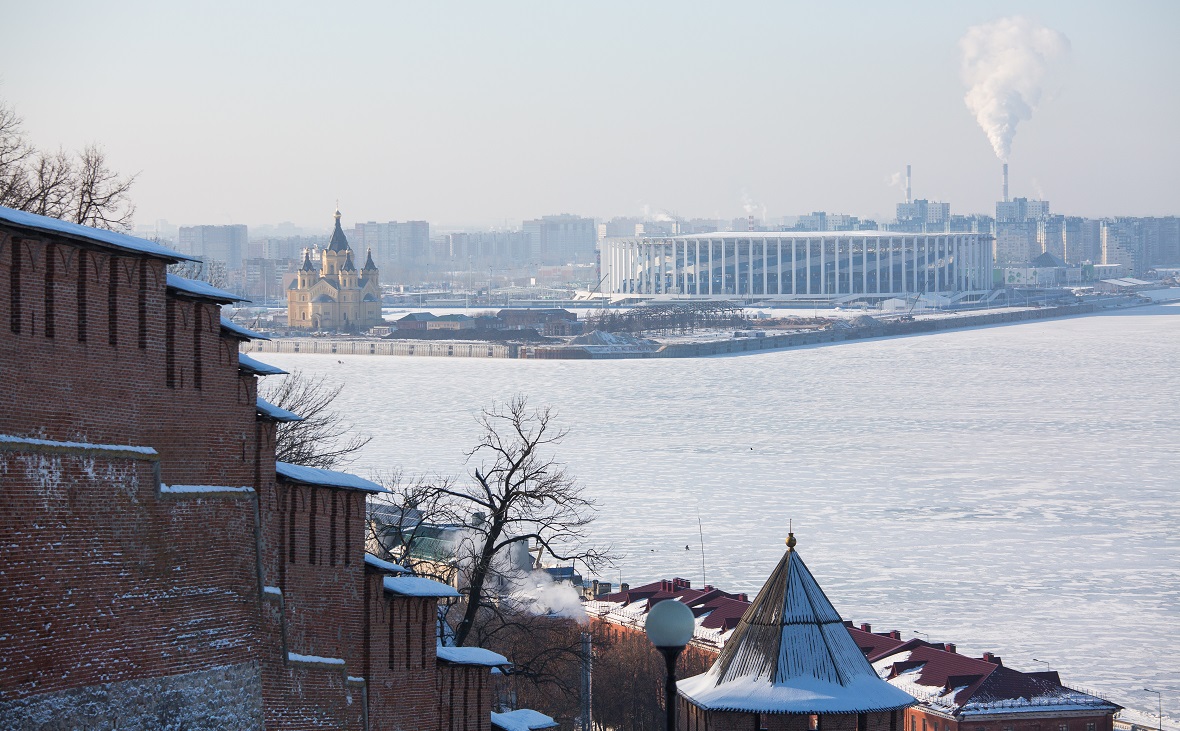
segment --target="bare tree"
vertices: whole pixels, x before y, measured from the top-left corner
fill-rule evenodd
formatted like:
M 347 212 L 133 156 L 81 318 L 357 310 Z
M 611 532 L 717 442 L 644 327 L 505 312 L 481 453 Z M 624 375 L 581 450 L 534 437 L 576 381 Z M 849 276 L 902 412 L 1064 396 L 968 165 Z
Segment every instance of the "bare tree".
M 72 201 L 72 220 L 76 223 L 107 229 L 130 229 L 135 208 L 128 194 L 136 176 L 122 177 L 108 169 L 104 150 L 96 144 L 90 144 L 77 155 Z
M 224 290 L 229 285 L 228 270 L 225 262 L 217 260 L 198 260 L 178 262 L 168 266 L 168 272 L 187 279 L 202 281 Z M 157 240 L 163 245 L 170 246 L 169 241 Z
M 329 469 L 349 463 L 355 454 L 367 444 L 372 437 L 354 433 L 354 428 L 332 405 L 344 387 L 329 380 L 325 375 L 311 376 L 298 369 L 280 378 L 275 385 L 264 390 L 262 396 L 274 405 L 302 416 L 302 421 L 281 423 L 278 428 L 276 448 L 276 460 L 317 468 Z
M 477 445 L 466 454 L 474 482 L 463 486 L 446 482 L 433 487 L 438 510 L 457 524 L 468 523 L 470 559 L 465 569 L 466 599 L 462 616 L 455 628 L 455 645 L 463 645 L 473 633 L 482 614 L 485 618 L 483 636 L 496 629 L 492 618 L 504 604 L 503 588 L 497 580 L 501 568 L 511 564 L 510 554 L 533 546 L 547 552 L 559 561 L 578 561 L 592 568 L 611 561 L 607 551 L 586 544 L 586 529 L 594 517 L 594 503 L 583 496 L 580 485 L 548 451 L 563 440 L 567 432 L 554 424 L 554 414 L 549 408 L 532 409 L 522 395 L 491 406 L 476 417 L 483 431 Z
M 0 102 L 0 205 L 23 210 L 20 204 L 26 195 L 28 172 L 26 168 L 27 162 L 34 152 L 25 139 L 21 126 L 22 120 L 10 106 Z
M 37 151 L 27 141 L 21 126 L 22 121 L 11 107 L 0 101 L 0 205 L 86 225 L 115 230 L 130 229 L 135 208 L 128 194 L 136 176 L 121 176 L 109 169 L 104 150 L 94 143 L 73 155 L 60 150 L 55 153 Z

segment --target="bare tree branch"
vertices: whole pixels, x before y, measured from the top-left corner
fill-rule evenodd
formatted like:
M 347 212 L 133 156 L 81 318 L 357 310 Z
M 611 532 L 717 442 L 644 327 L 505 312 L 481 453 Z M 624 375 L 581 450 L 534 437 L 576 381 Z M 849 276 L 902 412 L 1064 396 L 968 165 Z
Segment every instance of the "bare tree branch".
M 109 169 L 104 150 L 93 143 L 72 156 L 60 150 L 55 153 L 38 151 L 28 143 L 21 127 L 22 121 L 11 107 L 0 101 L 0 205 L 91 226 L 115 230 L 130 230 L 135 207 L 128 194 L 136 176 L 121 176 Z
M 276 448 L 276 460 L 317 468 L 330 469 L 351 463 L 354 454 L 369 443 L 371 436 L 355 434 L 353 425 L 331 406 L 343 388 L 343 384 L 334 384 L 324 375 L 314 377 L 295 369 L 290 375 L 282 376 L 274 386 L 269 380 L 261 395 L 273 404 L 303 417 L 302 421 L 279 424 Z

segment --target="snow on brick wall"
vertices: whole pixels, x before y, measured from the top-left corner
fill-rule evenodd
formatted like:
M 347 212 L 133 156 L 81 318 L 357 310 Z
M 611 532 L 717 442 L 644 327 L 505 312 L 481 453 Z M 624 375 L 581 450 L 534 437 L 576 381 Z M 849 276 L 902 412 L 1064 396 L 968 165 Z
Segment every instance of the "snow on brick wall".
M 0 569 L 0 607 L 5 608 L 0 686 L 6 700 L 73 688 L 136 680 L 250 662 L 260 638 L 253 502 L 239 499 L 162 499 L 156 493 L 155 464 L 149 459 L 21 452 L 12 444 L 0 453 L 0 469 L 6 509 L 0 512 L 0 536 L 4 537 L 4 561 Z
M 247 662 L 175 675 L 131 680 L 49 692 L 10 701 L 0 701 L 0 718 L 5 728 L 55 728 L 117 729 L 121 731 L 152 731 L 167 729 L 194 731 L 230 729 L 261 729 L 263 725 L 261 672 L 257 662 Z

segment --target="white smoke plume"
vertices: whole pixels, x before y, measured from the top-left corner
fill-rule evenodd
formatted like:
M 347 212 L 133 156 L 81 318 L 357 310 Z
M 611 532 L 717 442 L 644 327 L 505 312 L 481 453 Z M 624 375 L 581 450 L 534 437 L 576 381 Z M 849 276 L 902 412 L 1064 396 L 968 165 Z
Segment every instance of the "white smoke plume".
M 902 182 L 903 174 L 900 172 L 895 172 L 885 177 L 885 184 L 889 187 L 904 187 Z
M 514 583 L 512 598 L 529 611 L 534 614 L 572 618 L 581 623 L 586 623 L 587 617 L 577 590 L 568 584 L 554 582 L 545 571 L 533 571 L 525 576 L 518 578 Z
M 1061 33 L 1039 25 L 1029 18 L 1014 16 L 970 28 L 959 42 L 962 53 L 962 78 L 968 88 L 965 103 L 987 135 L 998 158 L 1007 162 L 1018 123 L 1029 119 L 1041 99 L 1048 74 L 1055 63 L 1069 55 L 1070 41 Z

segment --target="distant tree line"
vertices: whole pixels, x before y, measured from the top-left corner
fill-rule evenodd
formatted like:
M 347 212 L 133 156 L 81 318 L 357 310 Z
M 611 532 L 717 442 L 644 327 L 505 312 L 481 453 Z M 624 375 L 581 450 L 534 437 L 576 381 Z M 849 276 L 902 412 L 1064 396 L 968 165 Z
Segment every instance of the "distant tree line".
M 586 318 L 586 329 L 607 332 L 691 332 L 697 329 L 722 329 L 747 326 L 749 322 L 741 305 L 730 302 L 707 301 L 648 305 L 620 311 L 605 310 Z
M 109 168 L 102 148 L 93 142 L 77 152 L 38 150 L 28 141 L 22 128 L 22 121 L 13 108 L 0 100 L 0 205 L 19 210 L 95 227 L 113 230 L 129 230 L 135 208 L 128 194 L 136 176 L 121 176 Z

